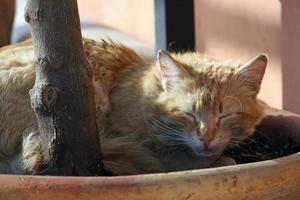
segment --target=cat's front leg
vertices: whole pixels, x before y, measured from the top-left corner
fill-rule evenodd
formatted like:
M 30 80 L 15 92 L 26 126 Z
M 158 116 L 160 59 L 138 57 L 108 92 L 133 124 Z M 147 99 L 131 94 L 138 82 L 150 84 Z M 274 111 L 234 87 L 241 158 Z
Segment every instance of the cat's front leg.
M 0 160 L 0 173 L 5 174 L 33 174 L 36 172 L 43 162 L 43 159 L 41 147 L 41 143 L 40 138 L 38 133 L 34 131 L 31 131 L 23 136 L 21 143 L 21 148 L 19 153 L 13 156 L 8 157 L 4 159 Z
M 43 157 L 41 146 L 41 140 L 38 132 L 34 131 L 33 131 L 23 137 L 22 146 L 22 151 L 20 156 L 19 157 L 19 163 L 23 169 L 24 173 L 31 174 L 35 173 L 38 169 L 43 163 L 44 162 Z

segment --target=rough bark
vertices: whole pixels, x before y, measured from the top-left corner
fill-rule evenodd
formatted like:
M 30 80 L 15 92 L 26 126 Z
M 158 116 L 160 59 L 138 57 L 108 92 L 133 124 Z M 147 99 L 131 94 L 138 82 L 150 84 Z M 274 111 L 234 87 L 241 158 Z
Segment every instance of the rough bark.
M 0 47 L 6 45 L 10 43 L 10 39 L 11 35 L 13 22 L 14 18 L 15 10 L 15 0 L 0 0 Z
M 89 65 L 85 57 L 82 45 L 82 38 L 80 28 L 80 23 L 77 4 L 76 0 L 28 0 L 25 13 L 25 19 L 30 25 L 32 34 L 35 54 L 37 61 L 35 85 L 30 92 L 32 107 L 36 113 L 40 135 L 43 141 L 42 149 L 44 153 L 44 157 L 47 162 L 45 167 L 46 174 L 55 175 L 101 175 L 103 167 L 101 160 L 101 155 L 99 138 L 96 125 L 95 110 L 94 90 L 91 79 L 93 70 Z

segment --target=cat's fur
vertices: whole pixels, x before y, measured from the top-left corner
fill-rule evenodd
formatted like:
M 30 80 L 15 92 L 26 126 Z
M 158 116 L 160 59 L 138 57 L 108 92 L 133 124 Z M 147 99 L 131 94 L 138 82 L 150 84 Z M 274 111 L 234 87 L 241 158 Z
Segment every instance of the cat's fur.
M 132 50 L 121 44 L 110 41 L 104 41 L 96 42 L 92 40 L 84 39 L 83 44 L 87 58 L 94 70 L 93 80 L 95 92 L 97 122 L 99 129 L 105 169 L 117 175 L 147 173 L 194 169 L 224 164 L 229 160 L 223 162 L 222 152 L 229 143 L 234 144 L 250 135 L 263 115 L 263 108 L 256 99 L 266 66 L 266 56 L 260 56 L 243 66 L 233 61 L 219 61 L 207 58 L 196 53 L 182 53 L 169 55 L 166 51 L 159 51 L 157 63 L 147 63 Z M 28 92 L 33 87 L 35 76 L 35 65 L 31 40 L 14 45 L 5 47 L 0 49 L 0 173 L 33 173 L 40 164 L 45 162 L 39 150 L 39 139 L 35 115 L 30 106 L 30 100 Z

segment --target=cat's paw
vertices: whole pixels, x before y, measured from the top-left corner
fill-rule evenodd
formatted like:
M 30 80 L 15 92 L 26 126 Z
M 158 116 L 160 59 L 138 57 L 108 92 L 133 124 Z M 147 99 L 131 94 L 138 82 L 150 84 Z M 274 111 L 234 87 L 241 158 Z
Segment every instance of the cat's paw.
M 210 165 L 210 167 L 218 167 L 225 166 L 236 165 L 236 161 L 232 158 L 224 156 L 220 158 Z
M 29 133 L 27 136 L 23 137 L 22 154 L 22 161 L 23 167 L 27 174 L 28 173 L 35 173 L 38 169 L 43 163 L 43 156 L 41 147 L 40 138 L 38 132 L 32 131 L 34 132 Z

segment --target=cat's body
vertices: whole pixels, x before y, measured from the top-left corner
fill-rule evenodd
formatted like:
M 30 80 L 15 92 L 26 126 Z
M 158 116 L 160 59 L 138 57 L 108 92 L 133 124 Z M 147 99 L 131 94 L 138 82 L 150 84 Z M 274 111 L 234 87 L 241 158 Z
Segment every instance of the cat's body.
M 262 77 L 264 72 L 266 61 L 264 56 L 259 57 L 247 66 L 241 66 L 235 62 L 223 62 L 206 58 L 195 53 L 175 54 L 171 57 L 168 53 L 161 51 L 158 56 L 158 63 L 147 63 L 131 50 L 123 45 L 105 41 L 97 42 L 85 39 L 83 45 L 88 60 L 94 68 L 94 81 L 97 122 L 101 136 L 101 143 L 105 168 L 115 174 L 133 174 L 182 170 L 203 168 L 215 165 L 228 143 L 237 141 L 250 135 L 263 115 L 262 107 L 256 99 Z M 39 140 L 35 115 L 30 106 L 30 100 L 28 92 L 33 87 L 35 76 L 35 66 L 31 41 L 0 49 L 0 173 L 31 173 L 44 161 L 39 151 Z

